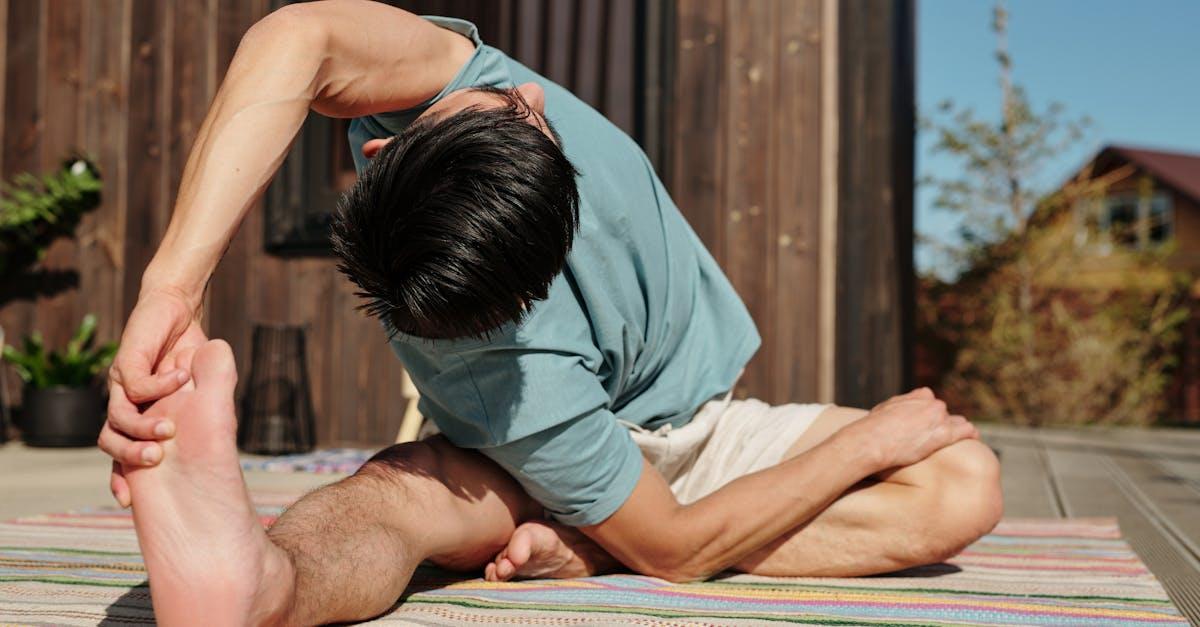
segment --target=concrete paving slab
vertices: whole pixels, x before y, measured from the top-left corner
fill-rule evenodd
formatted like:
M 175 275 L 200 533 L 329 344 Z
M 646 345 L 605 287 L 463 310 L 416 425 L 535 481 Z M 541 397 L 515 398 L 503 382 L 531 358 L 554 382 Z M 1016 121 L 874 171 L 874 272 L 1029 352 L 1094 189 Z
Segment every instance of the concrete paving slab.
M 0 520 L 42 513 L 64 511 L 86 507 L 115 504 L 107 488 L 111 460 L 96 447 L 74 448 L 34 448 L 15 441 L 0 446 Z M 244 474 L 251 489 L 304 492 L 339 479 L 345 475 L 251 471 Z

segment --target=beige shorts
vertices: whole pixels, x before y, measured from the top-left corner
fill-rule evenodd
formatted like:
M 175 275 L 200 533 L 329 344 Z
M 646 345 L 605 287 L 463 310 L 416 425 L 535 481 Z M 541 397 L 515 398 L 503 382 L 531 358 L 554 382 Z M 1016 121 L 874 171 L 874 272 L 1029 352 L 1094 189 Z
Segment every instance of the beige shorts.
M 830 404 L 791 404 L 772 406 L 756 399 L 733 400 L 728 395 L 723 399 L 710 401 L 701 407 L 690 422 L 676 429 L 669 424 L 652 431 L 624 421 L 619 421 L 629 429 L 633 440 L 644 456 L 666 479 L 677 499 L 686 504 L 699 499 L 737 478 L 778 464 L 794 443 Z M 440 432 L 431 420 L 424 420 L 417 439 L 424 439 Z
M 830 404 L 792 404 L 772 406 L 756 399 L 732 400 L 728 397 L 711 401 L 702 406 L 690 422 L 678 429 L 666 424 L 653 432 L 625 422 L 644 457 L 662 473 L 680 502 L 686 504 L 699 499 L 737 478 L 778 464 L 794 443 Z

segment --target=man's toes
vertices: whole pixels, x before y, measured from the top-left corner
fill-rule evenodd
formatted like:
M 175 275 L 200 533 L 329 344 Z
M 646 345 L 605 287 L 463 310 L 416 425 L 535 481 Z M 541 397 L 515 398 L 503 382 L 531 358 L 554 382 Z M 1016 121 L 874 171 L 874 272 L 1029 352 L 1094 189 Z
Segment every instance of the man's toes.
M 507 548 L 502 556 L 516 569 L 519 569 L 529 561 L 532 553 L 532 538 L 527 529 L 518 528 L 514 533 Z
M 207 389 L 220 391 L 229 390 L 236 386 L 237 376 L 235 359 L 231 347 L 225 341 L 217 339 L 209 341 L 196 350 L 192 363 L 192 377 L 198 389 L 202 390 Z

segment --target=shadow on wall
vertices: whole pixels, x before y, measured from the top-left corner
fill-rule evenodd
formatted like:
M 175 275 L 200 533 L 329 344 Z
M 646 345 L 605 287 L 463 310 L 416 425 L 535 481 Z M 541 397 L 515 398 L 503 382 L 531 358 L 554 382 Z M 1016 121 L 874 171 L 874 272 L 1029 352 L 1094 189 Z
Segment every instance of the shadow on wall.
M 15 273 L 13 276 L 6 277 L 0 287 L 0 307 L 17 300 L 29 300 L 52 297 L 66 291 L 78 288 L 80 281 L 79 272 L 73 269 L 39 269 Z

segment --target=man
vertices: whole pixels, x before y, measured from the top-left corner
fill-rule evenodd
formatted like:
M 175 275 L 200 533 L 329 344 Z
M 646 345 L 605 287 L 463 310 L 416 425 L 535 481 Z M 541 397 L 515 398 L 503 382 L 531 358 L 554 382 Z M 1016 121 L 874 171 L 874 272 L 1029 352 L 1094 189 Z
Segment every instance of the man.
M 366 619 L 391 607 L 422 560 L 500 580 L 526 576 L 569 577 L 624 568 L 673 580 L 697 580 L 726 569 L 770 575 L 864 575 L 940 561 L 991 529 L 1001 512 L 996 461 L 969 423 L 923 389 L 891 399 L 870 410 L 729 400 L 728 391 L 760 341 L 747 313 L 632 141 L 569 93 L 480 42 L 467 22 L 420 18 L 388 6 L 356 0 L 333 0 L 289 6 L 256 24 L 243 39 L 188 160 L 172 223 L 148 269 L 112 374 L 110 409 L 99 445 L 115 459 L 112 489 L 119 502 L 132 505 L 157 617 L 166 624 L 186 622 L 202 609 L 208 622 L 308 624 Z M 334 230 L 334 248 L 422 393 L 423 411 L 444 434 L 383 450 L 353 476 L 304 497 L 265 532 L 253 514 L 236 459 L 233 358 L 226 344 L 206 340 L 194 318 L 207 280 L 246 211 L 274 173 L 309 109 L 349 118 L 362 176 L 341 206 Z

